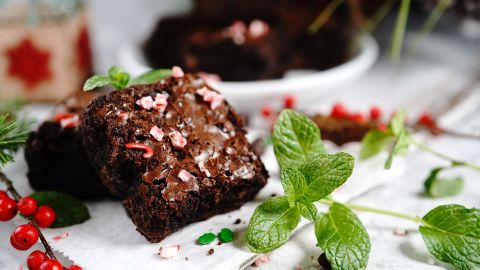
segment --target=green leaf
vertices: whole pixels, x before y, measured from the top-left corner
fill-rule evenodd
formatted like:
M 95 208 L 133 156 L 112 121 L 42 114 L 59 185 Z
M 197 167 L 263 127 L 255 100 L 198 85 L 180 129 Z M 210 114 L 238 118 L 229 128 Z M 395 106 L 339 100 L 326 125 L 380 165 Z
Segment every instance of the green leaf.
M 302 173 L 298 169 L 292 168 L 286 168 L 281 170 L 281 183 L 283 187 L 285 194 L 288 198 L 289 204 L 292 208 L 295 204 L 295 201 L 301 196 L 306 189 L 307 185 L 306 181 Z
M 359 158 L 361 160 L 365 160 L 370 158 L 378 154 L 383 150 L 390 144 L 391 144 L 394 138 L 389 132 L 383 132 L 379 130 L 372 130 L 365 135 L 362 140 Z
M 95 75 L 87 79 L 87 80 L 84 85 L 83 88 L 84 91 L 89 91 L 94 89 L 98 87 L 101 87 L 107 85 L 111 83 L 110 78 L 106 77 L 108 76 L 99 75 Z
M 385 163 L 385 169 L 390 169 L 393 162 L 393 158 L 397 155 L 399 155 L 406 154 L 410 145 L 411 140 L 408 131 L 404 128 L 399 131 L 399 132 L 393 145 L 390 151 L 387 159 Z
M 300 169 L 306 180 L 308 185 L 303 196 L 307 201 L 317 201 L 328 195 L 343 184 L 348 179 L 352 173 L 354 165 L 354 159 L 351 155 L 341 152 L 334 154 L 322 154 L 307 161 Z
M 171 75 L 172 74 L 171 69 L 160 69 L 156 70 L 152 70 L 144 73 L 137 77 L 132 79 L 129 83 L 128 85 L 130 85 L 151 84 L 159 81 Z
M 258 206 L 250 220 L 247 230 L 246 239 L 247 245 L 252 252 L 259 253 L 267 253 L 279 247 L 288 241 L 292 232 L 297 226 L 300 220 L 301 215 L 297 206 L 293 207 L 289 207 L 288 199 L 284 196 L 268 199 Z
M 460 177 L 456 177 L 452 179 L 446 179 L 438 178 L 438 174 L 446 168 L 439 167 L 432 170 L 424 183 L 425 191 L 426 194 L 433 198 L 436 198 L 452 196 L 459 194 L 463 188 L 463 179 Z
M 395 135 L 399 135 L 401 130 L 404 129 L 405 125 L 405 110 L 401 109 L 403 110 L 398 111 L 392 119 L 389 125 L 389 128 L 391 132 Z
M 480 269 L 480 210 L 476 208 L 469 209 L 459 205 L 442 205 L 432 210 L 423 217 L 424 225 L 420 226 L 420 231 L 427 248 L 431 254 L 435 256 L 438 260 L 449 263 L 462 270 Z
M 318 210 L 314 204 L 310 202 L 303 202 L 299 204 L 301 215 L 305 218 L 313 222 L 317 219 L 318 214 Z
M 202 245 L 206 245 L 211 243 L 216 239 L 216 235 L 213 233 L 206 233 L 202 235 L 197 239 L 198 244 Z
M 330 262 L 332 269 L 336 270 L 353 269 L 365 269 L 367 265 L 369 254 L 371 248 L 369 236 L 356 214 L 347 207 L 338 203 L 333 203 L 328 213 L 319 215 L 315 224 L 315 232 L 319 247 L 325 252 L 328 261 Z
M 282 111 L 275 125 L 273 133 L 274 152 L 280 167 L 291 167 L 298 168 L 306 161 L 311 158 L 325 152 L 324 146 L 320 136 L 320 131 L 314 122 L 306 115 L 287 109 Z
M 127 86 L 130 79 L 130 75 L 117 66 L 113 66 L 109 68 L 108 72 L 108 76 L 113 87 L 118 90 L 123 89 Z
M 53 191 L 43 191 L 39 192 L 35 192 L 29 196 L 33 197 L 37 201 L 38 205 L 46 205 L 52 208 L 55 212 L 56 216 L 55 221 L 51 227 L 56 228 L 66 227 L 82 223 L 90 218 L 89 212 L 86 206 L 78 199 L 70 195 L 61 192 Z

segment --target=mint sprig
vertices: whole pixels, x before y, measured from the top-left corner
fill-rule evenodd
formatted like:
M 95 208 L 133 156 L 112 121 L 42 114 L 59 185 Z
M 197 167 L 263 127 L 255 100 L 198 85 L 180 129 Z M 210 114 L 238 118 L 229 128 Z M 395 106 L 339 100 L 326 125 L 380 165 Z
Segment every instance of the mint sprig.
M 467 209 L 462 206 L 439 206 L 422 218 L 392 211 L 350 204 L 341 204 L 331 199 L 329 195 L 349 178 L 354 166 L 354 158 L 346 153 L 329 154 L 325 153 L 318 128 L 305 115 L 289 110 L 284 110 L 274 128 L 275 133 L 273 138 L 275 153 L 281 169 L 280 176 L 285 195 L 268 199 L 257 207 L 247 228 L 246 243 L 250 250 L 257 253 L 267 253 L 281 246 L 287 242 L 303 217 L 315 223 L 315 234 L 320 248 L 325 252 L 327 259 L 334 270 L 361 269 L 366 268 L 370 251 L 370 239 L 366 230 L 353 210 L 364 211 L 396 217 L 419 223 L 422 236 L 429 251 L 438 259 L 452 264 L 460 269 L 480 269 L 480 209 Z M 380 151 L 372 138 L 388 138 L 391 152 L 389 159 L 392 160 L 395 155 L 404 153 L 412 142 L 404 123 L 404 114 L 400 113 L 393 119 L 386 136 L 378 134 L 370 135 L 369 144 L 372 148 L 363 151 L 365 156 L 371 156 Z M 319 212 L 314 202 L 330 205 L 328 213 Z
M 438 176 L 440 173 L 449 168 L 441 167 L 433 168 L 424 183 L 425 193 L 432 198 L 436 198 L 452 196 L 459 194 L 463 188 L 463 178 L 459 177 L 458 176 L 450 179 L 445 178 L 441 178 Z
M 146 72 L 142 74 L 137 77 L 133 78 L 126 72 L 117 66 L 113 66 L 109 68 L 107 75 L 95 75 L 89 78 L 85 83 L 83 87 L 83 91 L 90 91 L 96 88 L 101 87 L 108 85 L 112 85 L 115 89 L 120 90 L 133 85 L 148 84 L 154 83 L 163 79 L 171 75 L 171 69 L 163 69 L 153 70 Z

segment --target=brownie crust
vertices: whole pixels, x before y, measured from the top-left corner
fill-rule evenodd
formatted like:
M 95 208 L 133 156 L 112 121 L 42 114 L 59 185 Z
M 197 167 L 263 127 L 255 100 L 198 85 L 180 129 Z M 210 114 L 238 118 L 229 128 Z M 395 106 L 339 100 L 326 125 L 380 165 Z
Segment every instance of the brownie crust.
M 206 219 L 214 215 L 237 209 L 245 202 L 252 199 L 266 183 L 268 175 L 262 163 L 246 139 L 241 118 L 223 98 L 196 75 L 188 74 L 177 78 L 171 77 L 155 84 L 136 86 L 98 98 L 91 102 L 84 112 L 81 125 L 88 154 L 92 159 L 103 183 L 111 193 L 121 198 L 128 213 L 139 232 L 152 242 L 159 242 L 167 236 L 190 223 Z M 161 107 L 152 108 L 143 100 L 166 100 Z M 141 145 L 142 149 L 129 148 L 132 144 Z M 207 95 L 214 96 L 213 100 L 207 98 Z

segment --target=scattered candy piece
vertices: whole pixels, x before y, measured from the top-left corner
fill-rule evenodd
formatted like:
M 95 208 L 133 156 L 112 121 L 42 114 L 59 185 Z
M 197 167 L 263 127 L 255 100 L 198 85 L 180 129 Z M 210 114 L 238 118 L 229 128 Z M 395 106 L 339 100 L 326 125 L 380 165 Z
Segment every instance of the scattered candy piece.
M 123 120 L 124 121 L 128 120 L 129 115 L 128 112 L 118 111 L 116 112 L 116 116 Z
M 174 246 L 160 247 L 159 253 L 158 253 L 161 258 L 165 259 L 169 259 L 174 257 L 178 255 L 180 249 L 180 245 L 172 245 Z
M 172 69 L 172 76 L 176 78 L 180 78 L 184 76 L 184 72 L 181 68 L 177 66 L 173 66 Z
M 377 106 L 372 106 L 370 109 L 370 119 L 373 120 L 377 120 L 381 117 L 382 113 L 381 109 Z
M 67 112 L 63 113 L 59 113 L 54 116 L 54 120 L 58 122 L 62 120 L 63 119 L 72 118 L 75 114 Z
M 69 235 L 68 233 L 63 233 L 65 234 L 58 235 L 53 237 L 52 239 L 55 241 L 59 241 L 67 238 Z
M 197 90 L 196 93 L 202 96 L 203 96 L 203 100 L 206 102 L 209 102 L 210 104 L 211 109 L 214 109 L 221 105 L 224 99 L 223 95 L 220 94 L 205 87 L 201 87 L 203 88 Z
M 204 80 L 208 83 L 216 82 L 220 82 L 221 80 L 220 76 L 216 74 L 203 72 L 198 72 L 198 76 Z
M 211 174 L 208 169 L 206 169 L 204 161 L 200 161 L 198 164 L 198 166 L 201 172 L 204 172 L 207 177 L 210 177 L 211 175 Z
M 143 155 L 144 158 L 151 158 L 149 157 L 153 156 L 153 150 L 148 146 L 144 144 L 140 143 L 129 143 L 125 145 L 126 148 L 131 149 L 136 149 L 145 151 L 145 153 Z
M 283 104 L 284 108 L 288 108 L 291 109 L 295 107 L 297 102 L 295 96 L 291 95 L 287 95 L 284 97 Z
M 206 245 L 211 243 L 216 239 L 216 235 L 213 233 L 205 233 L 198 238 L 197 242 L 201 245 Z
M 79 115 L 75 114 L 71 117 L 65 118 L 60 119 L 60 124 L 62 128 L 71 128 L 76 127 L 79 125 L 80 121 Z
M 181 180 L 185 182 L 189 182 L 195 180 L 195 177 L 187 171 L 183 169 L 179 172 L 178 176 Z
M 164 134 L 163 130 L 157 127 L 158 126 L 153 126 L 150 130 L 150 135 L 152 135 L 157 141 L 161 141 L 163 139 L 164 135 Z
M 171 140 L 173 146 L 180 149 L 185 147 L 187 143 L 187 139 L 179 132 L 178 131 L 174 131 L 168 134 Z
M 154 106 L 155 104 L 153 98 L 150 96 L 145 96 L 147 97 L 143 97 L 136 101 L 136 104 L 140 106 L 143 109 L 147 110 L 151 110 Z
M 265 22 L 261 20 L 257 19 L 256 19 L 252 21 L 249 26 L 249 30 L 248 30 L 251 37 L 256 38 L 258 38 L 268 34 L 269 30 L 269 25 Z
M 164 94 L 158 94 L 155 96 L 154 105 L 154 109 L 156 109 L 160 111 L 161 112 L 165 111 L 166 108 L 168 104 L 167 98 L 168 100 L 168 95 Z
M 219 238 L 223 243 L 227 243 L 233 241 L 234 237 L 234 232 L 227 228 L 222 228 L 219 234 Z
M 273 110 L 271 106 L 266 105 L 262 107 L 260 111 L 261 115 L 265 118 L 267 118 L 271 116 L 273 112 Z

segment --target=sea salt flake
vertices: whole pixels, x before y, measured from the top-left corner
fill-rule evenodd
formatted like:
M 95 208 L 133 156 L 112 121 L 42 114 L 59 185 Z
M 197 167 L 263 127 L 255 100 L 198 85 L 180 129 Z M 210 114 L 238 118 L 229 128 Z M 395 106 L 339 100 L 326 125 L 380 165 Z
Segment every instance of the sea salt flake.
M 187 139 L 179 132 L 178 131 L 174 131 L 168 134 L 171 140 L 172 144 L 175 148 L 183 148 L 185 147 L 187 143 Z
M 173 66 L 172 69 L 172 76 L 175 78 L 180 78 L 184 76 L 184 72 L 181 68 L 177 66 Z
M 164 134 L 163 130 L 157 127 L 158 126 L 153 126 L 150 130 L 150 132 L 149 132 L 157 141 L 161 141 L 163 139 L 164 135 Z
M 189 182 L 195 180 L 195 177 L 187 171 L 183 169 L 179 172 L 178 176 L 181 180 L 185 182 Z
M 159 255 L 160 257 L 164 259 L 169 259 L 174 257 L 177 256 L 180 250 L 180 245 L 171 245 L 173 246 L 161 247 L 160 246 Z

